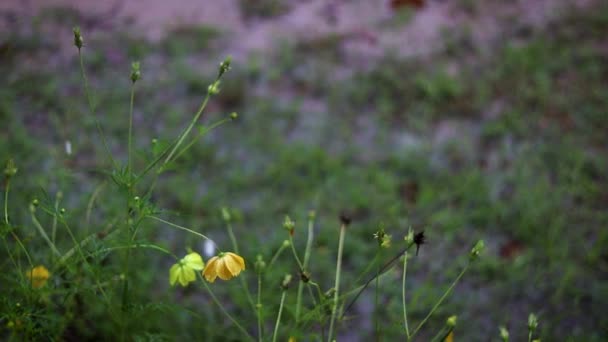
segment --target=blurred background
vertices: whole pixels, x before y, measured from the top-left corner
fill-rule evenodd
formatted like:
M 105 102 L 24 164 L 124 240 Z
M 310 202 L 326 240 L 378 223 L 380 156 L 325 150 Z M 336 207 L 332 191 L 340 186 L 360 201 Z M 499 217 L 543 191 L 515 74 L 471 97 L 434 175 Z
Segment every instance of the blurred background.
M 413 322 L 421 320 L 466 262 L 468 250 L 477 238 L 486 240 L 487 254 L 470 270 L 419 338 L 427 341 L 451 314 L 459 315 L 456 341 L 498 341 L 498 325 L 507 325 L 515 342 L 526 339 L 528 312 L 538 313 L 543 341 L 606 341 L 608 337 L 608 209 L 608 2 L 600 0 L 373 0 L 225 0 L 137 1 L 3 0 L 0 4 L 0 148 L 2 163 L 13 157 L 20 171 L 12 186 L 10 210 L 36 260 L 41 263 L 48 252 L 30 225 L 28 202 L 46 196 L 53 202 L 59 191 L 80 235 L 104 231 L 112 214 L 125 206 L 113 198 L 107 160 L 84 96 L 71 29 L 79 25 L 85 38 L 84 58 L 99 117 L 112 153 L 125 161 L 131 61 L 141 60 L 142 78 L 137 84 L 134 119 L 135 145 L 141 167 L 154 148 L 152 140 L 169 141 L 180 132 L 195 113 L 226 54 L 234 56 L 233 69 L 223 79 L 221 93 L 211 100 L 202 122 L 212 124 L 236 110 L 240 118 L 213 131 L 177 163 L 178 171 L 163 176 L 152 199 L 175 223 L 197 228 L 223 245 L 230 245 L 219 211 L 224 205 L 234 209 L 235 229 L 248 264 L 259 252 L 268 260 L 287 236 L 281 225 L 286 213 L 296 221 L 296 246 L 303 252 L 308 210 L 317 212 L 311 272 L 325 290 L 333 285 L 340 211 L 349 211 L 354 221 L 346 236 L 344 284 L 351 284 L 377 252 L 373 234 L 382 225 L 394 239 L 389 256 L 397 252 L 409 225 L 429 238 L 408 269 L 410 313 Z M 133 257 L 140 263 L 138 301 L 142 304 L 138 328 L 145 337 L 229 339 L 231 332 L 212 328 L 230 326 L 200 289 L 167 290 L 169 258 L 142 251 Z M 396 340 L 401 330 L 400 272 L 393 272 L 391 280 L 381 283 L 383 328 L 385 340 Z M 366 341 L 372 337 L 373 291 L 364 294 L 339 330 L 340 341 Z M 112 338 L 112 327 L 98 320 L 105 312 L 93 306 L 65 331 L 63 339 Z M 149 222 L 142 235 L 181 255 L 186 246 L 203 252 L 201 241 Z M 293 262 L 286 254 L 284 263 L 271 271 L 269 288 L 276 286 L 285 272 L 294 272 Z M 217 288 L 225 302 L 247 305 L 236 287 Z M 98 189 L 103 200 L 96 203 L 89 226 L 82 223 L 88 200 Z M 171 308 L 171 316 L 153 303 L 176 303 L 197 313 Z M 256 321 L 236 305 L 234 315 L 251 318 L 252 331 Z M 84 328 L 87 322 L 97 322 L 92 332 Z

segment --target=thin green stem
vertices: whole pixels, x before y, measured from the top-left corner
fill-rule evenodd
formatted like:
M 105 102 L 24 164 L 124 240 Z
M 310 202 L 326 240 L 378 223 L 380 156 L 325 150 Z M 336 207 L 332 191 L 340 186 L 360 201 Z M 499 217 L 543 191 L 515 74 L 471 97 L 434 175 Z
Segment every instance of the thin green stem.
M 175 155 L 174 160 L 177 159 L 190 148 L 203 136 L 210 131 L 223 124 L 227 122 L 232 120 L 228 118 L 229 119 L 223 119 L 215 123 L 203 130 L 188 143 L 180 152 Z
M 284 289 L 282 292 L 280 304 L 278 313 L 275 325 L 273 336 L 273 342 L 277 342 L 276 341 L 278 335 L 278 331 L 280 323 L 282 312 L 284 306 L 284 302 L 286 297 L 286 292 Z
M 257 302 L 256 306 L 257 312 L 258 334 L 258 342 L 262 342 L 263 340 L 262 319 L 261 312 L 262 306 L 261 302 L 262 280 L 262 273 L 258 271 L 258 281 Z
M 95 255 L 116 250 L 127 249 L 132 248 L 136 248 L 151 249 L 159 251 L 171 256 L 175 258 L 173 259 L 180 260 L 177 256 L 166 249 L 163 248 L 157 245 L 151 244 L 133 244 L 135 245 L 118 246 L 110 247 L 98 250 L 93 253 L 89 254 L 91 256 L 95 256 Z
M 447 331 L 447 334 L 446 332 L 446 328 L 444 327 L 442 327 L 432 339 L 430 342 L 443 341 L 445 338 L 451 331 Z
M 81 74 L 83 79 L 85 91 L 90 111 L 98 132 L 101 138 L 102 143 L 111 163 L 116 170 L 117 164 L 113 158 L 109 148 L 104 134 L 100 124 L 95 114 L 95 105 L 90 92 L 89 88 L 88 79 L 85 71 L 82 53 L 79 47 L 78 52 L 79 57 Z
M 129 189 L 132 190 L 132 183 L 133 179 L 132 168 L 132 141 L 133 113 L 134 102 L 135 88 L 135 83 L 132 83 L 131 90 L 130 103 L 129 118 L 128 141 L 128 164 L 127 169 L 128 167 L 129 183 Z
M 70 237 L 77 248 L 77 250 L 81 257 L 84 264 L 90 269 L 92 269 L 91 266 L 87 260 L 82 249 L 76 239 L 71 229 L 67 223 L 63 218 L 59 218 L 60 222 L 64 225 Z M 97 277 L 95 277 L 95 281 L 98 288 L 103 297 L 108 304 L 110 303 L 106 293 L 105 292 Z
M 374 315 L 375 331 L 376 341 L 380 340 L 379 314 L 379 280 L 380 276 L 381 268 L 380 264 L 378 264 L 377 273 L 376 272 L 375 283 L 375 306 Z M 380 256 L 382 246 L 379 246 L 379 250 L 378 252 Z
M 414 243 L 410 243 L 404 250 L 400 251 L 397 255 L 387 262 L 383 266 L 380 273 L 381 275 L 386 273 L 390 268 L 393 263 L 414 245 Z M 349 310 L 354 304 L 361 294 L 369 285 L 376 278 L 376 274 L 366 282 L 366 283 L 358 288 L 358 292 L 345 309 L 343 314 Z M 350 292 L 357 290 L 356 289 Z
M 243 288 L 246 294 L 247 299 L 254 313 L 257 312 L 256 307 L 252 298 L 246 281 L 244 277 L 239 277 L 241 285 Z M 236 254 L 240 254 L 237 241 L 233 231 L 232 226 L 228 221 L 227 224 L 226 222 L 228 234 L 232 243 L 233 248 L 236 253 Z
M 48 236 L 38 220 L 36 218 L 33 206 L 32 206 L 30 210 L 31 212 L 31 217 L 35 227 L 37 228 L 40 234 L 47 243 L 49 246 L 51 250 L 57 257 L 61 257 L 62 255 L 57 249 L 55 245 Z
M 172 227 L 182 230 L 186 231 L 192 234 L 200 237 L 213 243 L 217 250 L 221 252 L 221 250 L 213 240 L 202 234 L 190 229 L 173 223 L 151 215 L 149 215 L 145 217 L 147 217 L 166 224 Z
M 57 220 L 57 216 L 53 215 L 52 225 L 51 232 L 51 240 L 54 245 L 56 240 Z M 56 195 L 54 206 L 55 213 L 59 212 L 59 205 L 61 200 L 63 196 L 61 191 L 58 191 Z
M 208 92 L 202 104 L 187 128 L 181 133 L 179 138 L 177 142 L 161 166 L 160 171 L 171 161 L 171 159 L 190 132 L 196 123 L 199 119 L 210 98 L 210 93 Z
M 341 272 L 342 257 L 346 227 L 346 225 L 342 224 L 340 230 L 337 261 L 336 268 L 336 276 L 334 288 L 335 289 L 333 302 L 332 305 L 332 312 L 328 337 L 328 342 L 332 341 L 334 330 L 334 326 L 336 317 L 339 295 Z
M 295 259 L 298 265 L 300 272 L 301 272 L 304 270 L 303 265 L 298 256 L 294 245 L 293 238 L 290 234 L 289 238 L 291 249 Z
M 4 200 L 4 214 L 5 222 L 7 226 L 9 225 L 8 206 L 8 198 L 10 187 L 10 181 L 8 178 L 6 181 L 6 186 Z
M 470 264 L 468 262 L 467 264 L 441 297 L 423 320 L 424 321 L 420 322 L 416 328 L 408 338 L 408 341 L 410 341 L 434 313 L 437 309 L 447 297 L 451 291 L 463 276 L 467 270 Z
M 4 205 L 4 214 L 5 218 L 6 228 L 9 229 L 11 234 L 25 254 L 27 259 L 30 266 L 30 269 L 34 267 L 32 260 L 27 250 L 22 242 L 15 232 L 10 228 L 10 225 L 8 213 L 8 202 L 10 187 L 10 177 L 6 181 L 6 186 L 4 200 L 5 198 Z M 5 238 L 5 243 L 7 251 L 12 260 L 12 256 Z M 23 277 L 23 275 L 20 276 Z
M 218 299 L 213 292 L 204 279 L 201 278 L 203 284 L 206 289 L 211 297 L 213 301 L 220 309 L 227 318 L 246 336 L 248 340 L 255 341 L 255 339 L 247 332 L 245 328 L 236 321 L 225 308 Z
M 314 220 L 311 218 L 308 223 L 308 233 L 303 265 L 302 272 L 307 271 L 309 261 L 310 257 L 313 239 L 314 229 Z M 296 311 L 295 315 L 296 319 L 296 324 L 299 323 L 300 317 L 301 312 L 302 298 L 304 283 L 301 279 L 298 285 L 297 297 L 296 302 Z
M 287 247 L 285 244 L 282 244 L 278 250 L 276 251 L 268 265 L 268 268 L 271 269 L 273 264 Z
M 528 342 L 531 342 L 532 340 L 532 332 L 530 329 L 528 336 Z
M 232 226 L 228 221 L 226 224 L 229 237 L 231 241 L 235 253 L 240 255 L 240 251 L 239 250 L 237 241 L 233 231 Z
M 403 311 L 404 325 L 407 338 L 408 336 L 409 338 L 409 329 L 407 316 L 406 299 L 406 280 L 407 266 L 408 254 L 407 250 L 404 254 L 403 270 L 402 281 L 402 299 Z

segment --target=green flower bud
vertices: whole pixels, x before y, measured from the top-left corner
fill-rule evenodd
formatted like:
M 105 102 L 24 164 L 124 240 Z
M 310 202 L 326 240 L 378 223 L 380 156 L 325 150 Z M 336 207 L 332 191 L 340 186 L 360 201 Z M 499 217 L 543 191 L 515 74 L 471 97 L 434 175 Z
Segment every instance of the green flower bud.
M 295 227 L 295 222 L 291 220 L 291 218 L 290 217 L 286 215 L 285 218 L 283 225 L 284 228 L 288 231 L 291 236 L 293 236 Z
M 74 40 L 74 45 L 79 49 L 81 49 L 83 45 L 83 38 L 79 27 L 75 27 L 73 28 Z
M 283 280 L 281 284 L 281 288 L 284 290 L 287 290 L 292 279 L 292 275 L 288 274 L 286 275 L 285 275 Z
M 221 210 L 222 217 L 225 222 L 231 222 L 231 217 L 230 210 L 226 207 L 222 207 Z
M 226 57 L 224 61 L 220 63 L 218 74 L 218 79 L 223 76 L 224 73 L 230 70 L 231 66 L 232 57 L 230 55 Z
M 408 246 L 412 244 L 414 241 L 414 233 L 410 226 L 408 233 L 404 238 L 404 240 Z
M 209 85 L 208 89 L 208 93 L 211 95 L 214 95 L 219 94 L 220 90 L 219 85 L 220 85 L 220 81 L 215 81 L 213 84 Z
M 500 338 L 501 338 L 503 342 L 508 342 L 509 340 L 509 333 L 505 326 L 500 326 L 499 328 L 500 334 Z
M 290 247 L 291 244 L 289 240 L 284 240 L 282 244 L 283 248 L 287 248 Z
M 141 75 L 140 68 L 140 62 L 133 62 L 131 65 L 131 76 L 132 83 L 134 83 L 138 80 L 139 80 Z
M 238 118 L 238 114 L 236 112 L 232 112 L 230 115 L 230 119 L 232 120 L 236 120 Z
M 16 174 L 18 170 L 14 163 L 13 159 L 9 159 L 4 170 L 4 175 L 5 173 L 6 178 L 10 178 Z
M 529 317 L 528 318 L 528 327 L 529 331 L 535 331 L 538 325 L 538 320 L 537 316 L 533 313 L 530 313 Z
M 308 213 L 308 217 L 310 220 L 314 220 L 316 217 L 316 212 L 314 210 L 310 210 Z
M 476 242 L 476 243 L 473 247 L 470 252 L 470 260 L 474 260 L 479 257 L 480 253 L 484 250 L 485 246 L 483 239 Z
M 266 267 L 266 264 L 264 260 L 263 259 L 262 255 L 258 254 L 256 258 L 256 261 L 254 265 L 255 269 L 255 271 L 259 274 L 263 273 Z
M 446 321 L 446 325 L 450 328 L 454 328 L 456 326 L 457 320 L 457 316 L 455 315 L 453 315 L 449 317 L 448 318 Z

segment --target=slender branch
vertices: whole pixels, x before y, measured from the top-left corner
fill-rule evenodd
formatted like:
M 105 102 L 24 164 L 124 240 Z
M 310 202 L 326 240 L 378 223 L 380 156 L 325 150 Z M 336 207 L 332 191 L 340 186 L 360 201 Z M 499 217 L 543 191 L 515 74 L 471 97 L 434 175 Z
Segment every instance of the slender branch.
M 467 264 L 438 301 L 435 305 L 423 320 L 424 321 L 420 322 L 416 328 L 409 337 L 408 340 L 409 342 L 434 313 L 441 304 L 449 294 L 465 273 L 471 263 L 467 263 Z
M 276 322 L 275 325 L 273 336 L 273 342 L 276 342 L 277 337 L 283 308 L 286 295 L 286 291 L 284 289 L 282 292 L 280 304 Z
M 336 278 L 334 288 L 335 289 L 333 302 L 332 305 L 332 312 L 328 337 L 328 342 L 332 341 L 334 330 L 334 326 L 336 318 L 339 294 L 340 283 L 341 271 L 342 257 L 346 225 L 342 224 L 340 229 L 340 233 L 338 251 L 336 271 Z

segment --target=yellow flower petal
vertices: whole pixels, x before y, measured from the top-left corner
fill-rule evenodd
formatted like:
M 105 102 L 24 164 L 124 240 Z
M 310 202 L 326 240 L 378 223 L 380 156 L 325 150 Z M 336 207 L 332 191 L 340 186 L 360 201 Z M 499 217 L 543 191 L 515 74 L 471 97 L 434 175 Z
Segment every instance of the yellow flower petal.
M 226 268 L 233 277 L 238 275 L 241 271 L 243 269 L 242 265 L 243 261 L 242 258 L 235 254 L 231 253 L 227 253 L 227 255 L 223 258 Z
M 203 270 L 204 268 L 204 263 L 202 257 L 197 253 L 193 252 L 185 256 L 182 260 L 185 266 L 190 268 L 194 270 Z
M 170 285 L 173 286 L 174 286 L 177 281 L 179 276 L 179 272 L 180 266 L 179 264 L 174 264 L 170 269 Z
M 216 268 L 216 272 L 218 277 L 223 280 L 228 280 L 232 278 L 233 277 L 228 268 L 226 265 L 226 258 L 224 255 L 218 262 Z
M 214 282 L 217 276 L 216 269 L 216 263 L 217 263 L 219 259 L 217 256 L 213 256 L 208 262 L 205 268 L 204 267 L 203 276 L 204 276 L 206 280 L 212 283 Z
M 50 276 L 50 273 L 46 267 L 45 267 L 41 265 L 34 267 L 33 269 L 28 272 L 26 272 L 26 277 L 31 281 L 33 289 L 34 288 L 39 288 L 43 287 L 46 283 Z

